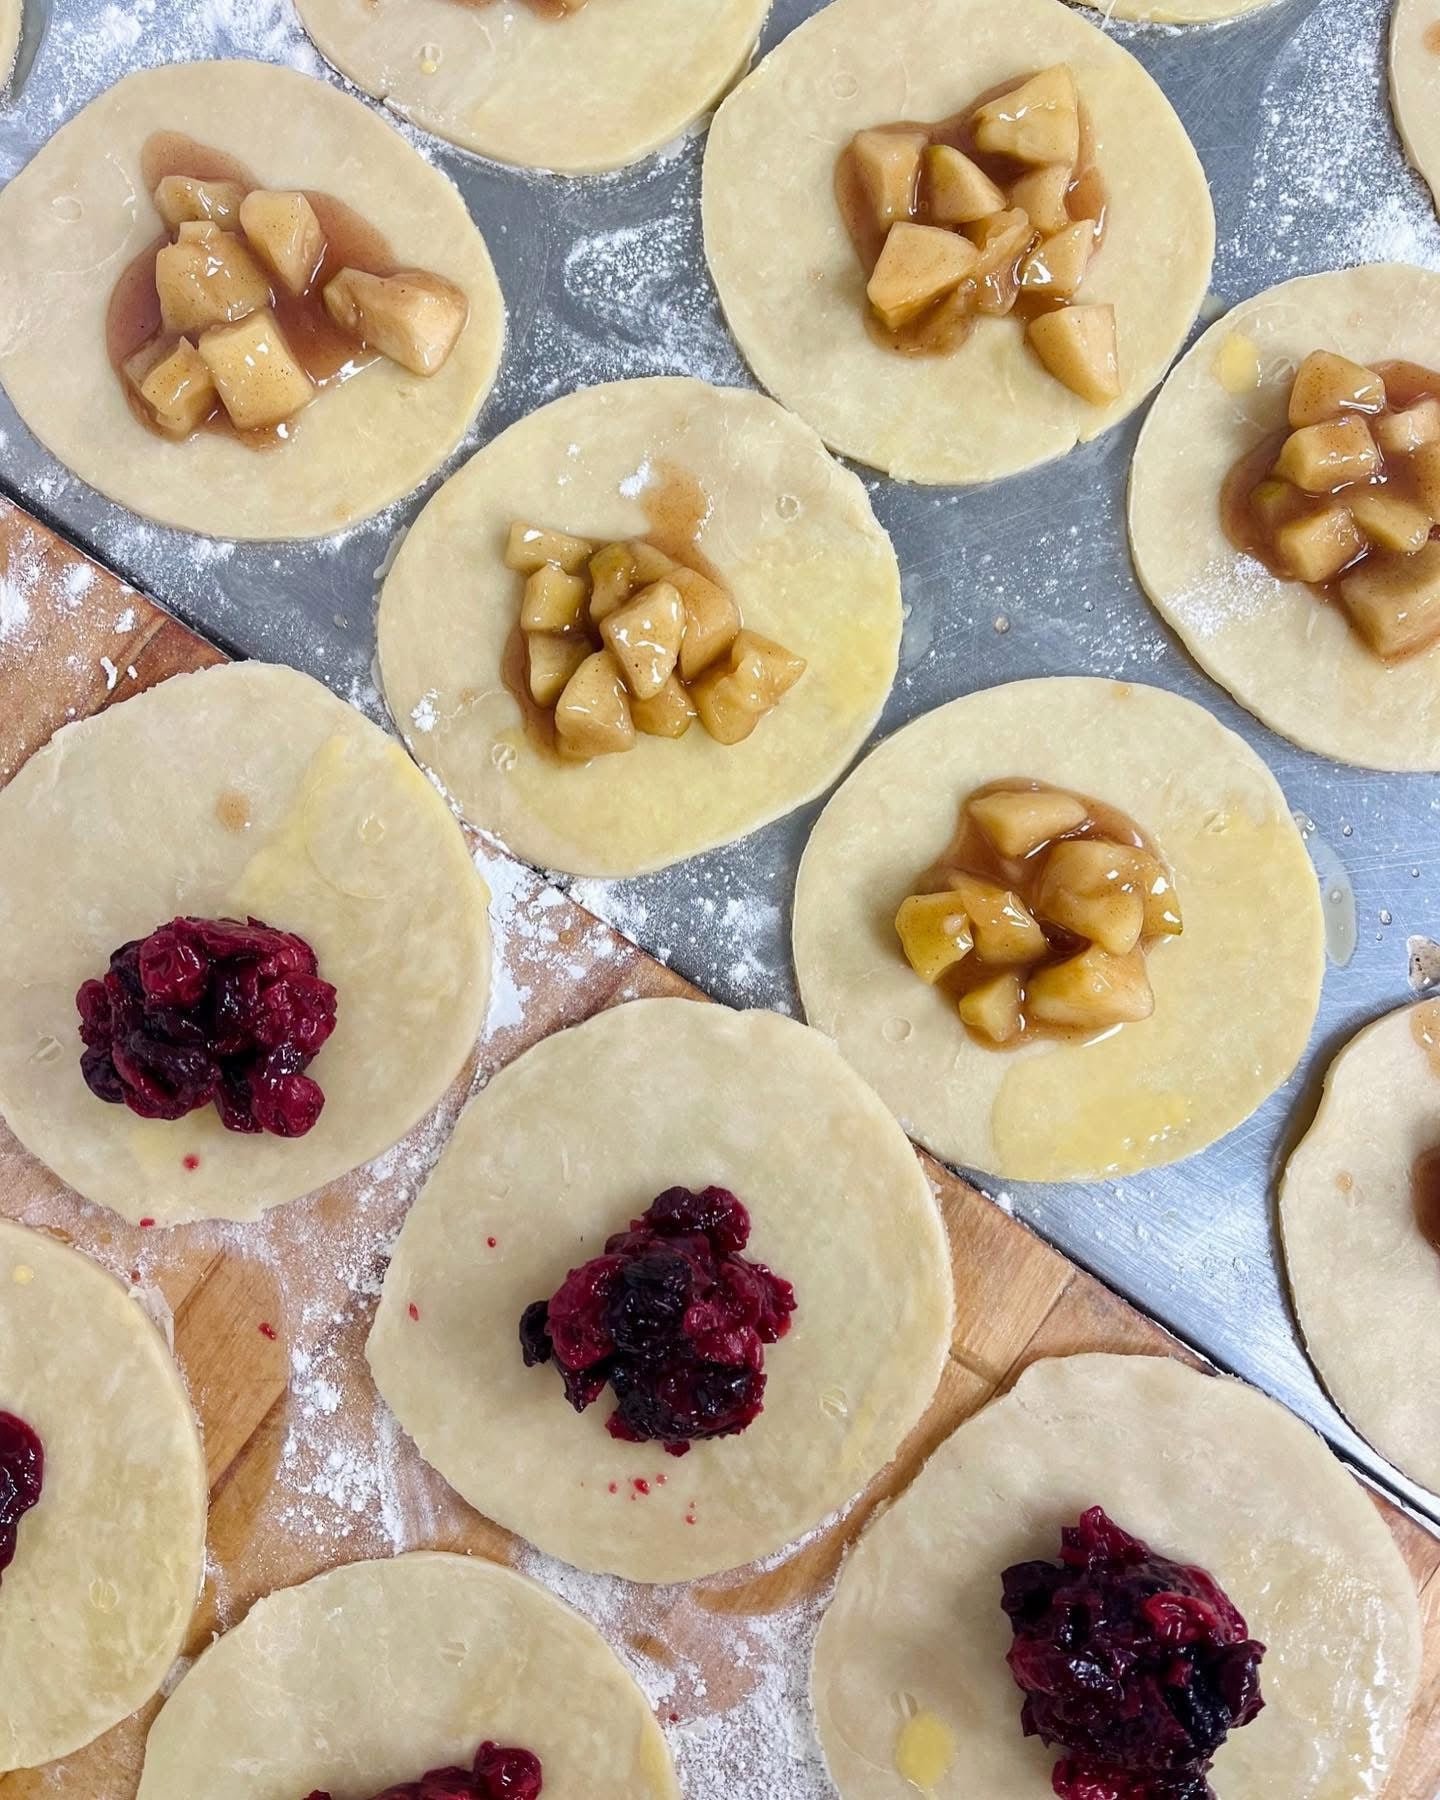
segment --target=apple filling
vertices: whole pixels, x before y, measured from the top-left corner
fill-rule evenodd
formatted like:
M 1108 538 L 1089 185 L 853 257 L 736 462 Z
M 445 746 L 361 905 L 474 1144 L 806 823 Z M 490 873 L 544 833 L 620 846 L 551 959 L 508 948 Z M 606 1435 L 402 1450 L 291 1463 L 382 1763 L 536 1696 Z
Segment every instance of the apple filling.
M 1040 782 L 1015 779 L 988 784 L 969 796 L 961 810 L 959 831 L 946 852 L 901 904 L 895 921 L 903 951 L 915 973 L 953 998 L 967 1031 L 989 1047 L 1011 1047 L 1039 1033 L 1087 1033 L 1149 1018 L 1154 1008 L 1146 955 L 1160 940 L 1180 934 L 1183 925 L 1170 873 L 1155 846 L 1129 817 L 1105 804 Z
M 1230 541 L 1284 579 L 1305 582 L 1322 601 L 1337 604 L 1364 645 L 1381 660 L 1396 661 L 1418 654 L 1440 639 L 1440 374 L 1404 361 L 1364 366 L 1329 351 L 1314 351 L 1299 366 L 1289 393 L 1287 428 L 1267 437 L 1233 467 L 1222 488 L 1221 516 Z
M 1085 276 L 1104 239 L 1106 192 L 1095 160 L 1093 135 L 1070 67 L 1061 63 L 983 96 L 973 107 L 937 124 L 897 123 L 860 131 L 843 152 L 837 170 L 838 202 L 867 278 L 867 324 L 877 340 L 903 353 L 930 354 L 951 351 L 968 337 L 979 317 L 1011 317 L 1023 324 L 1028 345 L 1049 373 L 1087 401 L 1101 406 L 1119 398 L 1120 383 L 1114 308 L 1080 299 Z
M 167 230 L 119 277 L 107 309 L 107 350 L 133 412 L 148 428 L 171 440 L 185 440 L 203 428 L 221 429 L 258 448 L 287 440 L 299 415 L 318 394 L 383 356 L 418 376 L 431 376 L 445 364 L 469 318 L 469 301 L 461 289 L 437 274 L 398 266 L 384 239 L 342 202 L 315 192 L 261 189 L 236 162 L 173 133 L 152 136 L 141 155 L 144 179 Z
M 603 543 L 517 522 L 510 527 L 506 564 L 525 577 L 518 632 L 506 660 L 506 678 L 539 742 L 570 762 L 633 749 L 639 735 L 679 739 L 697 719 L 710 738 L 726 746 L 743 742 L 804 674 L 806 662 L 779 644 L 743 627 L 736 599 L 714 579 L 643 540 Z

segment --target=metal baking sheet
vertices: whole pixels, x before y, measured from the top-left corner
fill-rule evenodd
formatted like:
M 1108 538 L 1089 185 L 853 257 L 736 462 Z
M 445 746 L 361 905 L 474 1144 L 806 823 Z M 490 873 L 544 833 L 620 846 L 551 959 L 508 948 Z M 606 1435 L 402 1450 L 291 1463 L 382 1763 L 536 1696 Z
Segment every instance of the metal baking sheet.
M 1412 941 L 1439 938 L 1440 780 L 1350 771 L 1293 748 L 1264 729 L 1194 668 L 1148 606 L 1132 575 L 1124 537 L 1124 487 L 1140 418 L 1032 475 L 969 491 L 910 488 L 863 473 L 901 557 L 907 613 L 900 672 L 880 734 L 955 696 L 1011 678 L 1090 672 L 1157 683 L 1198 700 L 1252 742 L 1273 768 L 1306 830 L 1324 887 L 1334 950 L 1318 1026 L 1301 1072 L 1246 1125 L 1207 1153 L 1179 1166 L 1111 1184 L 1015 1187 L 994 1197 L 1212 1359 L 1282 1398 L 1382 1487 L 1436 1523 L 1440 1502 L 1404 1480 L 1352 1434 L 1325 1398 L 1301 1351 L 1283 1287 L 1274 1217 L 1274 1180 L 1332 1054 L 1360 1024 L 1411 997 Z M 1384 76 L 1387 0 L 1282 0 L 1252 17 L 1220 28 L 1108 27 L 1153 73 L 1181 114 L 1211 178 L 1220 235 L 1209 316 L 1287 276 L 1379 259 L 1440 266 L 1440 232 L 1427 190 L 1406 165 L 1390 119 Z M 635 171 L 576 183 L 502 169 L 410 132 L 413 143 L 457 182 L 494 253 L 511 315 L 498 389 L 450 468 L 518 417 L 580 384 L 653 373 L 688 373 L 731 385 L 750 381 L 720 315 L 703 257 L 698 212 L 702 140 L 693 136 Z M 0 486 L 229 651 L 298 665 L 377 718 L 384 717 L 372 674 L 376 578 L 394 541 L 436 484 L 372 522 L 318 545 L 241 547 L 158 529 L 96 496 L 39 447 L 0 396 Z M 194 57 L 242 55 L 325 72 L 283 0 L 31 0 L 10 102 L 0 104 L 0 180 L 8 179 L 66 118 L 130 69 Z M 571 884 L 580 898 L 722 1001 L 796 1009 L 787 917 L 795 867 L 817 808 L 811 807 L 737 845 L 641 881 Z M 776 43 L 821 1 L 777 0 L 761 48 Z

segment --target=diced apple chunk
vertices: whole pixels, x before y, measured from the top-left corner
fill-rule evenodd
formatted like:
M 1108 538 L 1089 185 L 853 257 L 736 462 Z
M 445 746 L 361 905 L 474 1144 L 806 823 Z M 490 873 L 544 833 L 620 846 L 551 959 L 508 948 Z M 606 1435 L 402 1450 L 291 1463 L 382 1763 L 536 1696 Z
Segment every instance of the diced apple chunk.
M 678 590 L 666 579 L 649 586 L 605 617 L 600 629 L 603 641 L 611 653 L 633 698 L 646 701 L 659 693 L 675 668 L 680 650 L 685 620 L 684 607 Z
M 854 164 L 875 223 L 883 231 L 899 220 L 912 218 L 922 160 L 928 141 L 927 135 L 920 131 L 864 130 L 853 139 L 851 149 Z
M 959 999 L 958 1010 L 962 1021 L 967 1027 L 992 1043 L 999 1045 L 1009 1043 L 1020 1035 L 1024 1023 L 1021 1008 L 1021 985 L 1019 976 L 1013 973 L 1002 973 L 970 990 Z
M 1094 943 L 1076 956 L 1038 971 L 1027 985 L 1026 1010 L 1032 1021 L 1058 1028 L 1097 1030 L 1150 1018 L 1155 1006 L 1143 953 L 1137 949 L 1122 957 L 1112 956 Z
M 748 630 L 741 630 L 732 643 L 727 656 L 707 669 L 691 686 L 691 696 L 703 726 L 721 744 L 736 744 L 749 736 L 761 718 L 770 711 L 803 674 L 807 663 L 780 645 Z
M 900 906 L 895 923 L 904 953 L 913 970 L 926 982 L 932 984 L 969 954 L 974 943 L 968 918 L 959 895 L 952 890 L 909 897 Z
M 734 597 L 716 583 L 692 570 L 674 566 L 669 578 L 681 595 L 685 612 L 685 624 L 679 660 L 679 673 L 685 682 L 693 681 L 730 649 L 740 630 L 740 613 Z
M 1123 858 L 1129 879 L 1141 894 L 1144 907 L 1143 935 L 1147 937 L 1183 935 L 1183 918 L 1171 876 L 1159 858 L 1147 850 L 1129 846 L 1115 846 L 1116 853 Z
M 327 238 L 307 194 L 299 191 L 255 190 L 246 195 L 240 208 L 240 225 L 248 241 L 288 292 L 296 297 L 304 294 L 317 274 L 325 254 Z
M 1059 232 L 1044 238 L 1028 252 L 1020 264 L 1019 285 L 1028 292 L 1067 298 L 1073 296 L 1083 281 L 1095 243 L 1094 225 L 1089 220 L 1067 226 Z
M 1421 444 L 1409 458 L 1409 473 L 1414 483 L 1416 500 L 1435 524 L 1440 524 L 1440 441 Z
M 1052 788 L 1000 790 L 970 799 L 966 808 L 996 849 L 1004 856 L 1020 859 L 1029 856 L 1039 846 L 1078 828 L 1087 818 L 1085 805 L 1076 797 Z
M 1013 206 L 982 218 L 966 228 L 966 237 L 975 245 L 977 256 L 974 273 L 980 278 L 1017 261 L 1035 234 L 1033 223 L 1023 210 Z
M 1349 413 L 1378 413 L 1386 405 L 1386 392 L 1383 380 L 1374 371 L 1338 354 L 1326 351 L 1314 351 L 1303 360 L 1295 376 L 1289 400 L 1288 421 L 1294 429 L 1337 419 Z
M 173 231 L 186 221 L 212 221 L 228 231 L 239 224 L 245 190 L 241 184 L 226 180 L 205 180 L 179 175 L 163 177 L 156 188 L 154 198 L 157 209 L 167 226 Z
M 353 268 L 342 269 L 322 290 L 327 311 L 339 328 L 417 375 L 434 375 L 446 362 L 469 318 L 469 302 L 461 289 L 443 277 L 423 271 L 407 271 L 383 277 Z
M 1057 164 L 1031 170 L 1011 187 L 1010 204 L 1026 213 L 1037 231 L 1051 236 L 1063 230 L 1072 223 L 1068 208 L 1068 195 L 1074 172 L 1069 165 Z
M 975 163 L 952 145 L 934 144 L 925 151 L 925 191 L 930 219 L 936 226 L 960 226 L 1005 209 L 1007 204 L 1004 191 Z
M 696 709 L 683 683 L 673 672 L 658 692 L 646 700 L 632 699 L 631 712 L 637 731 L 647 735 L 675 739 L 684 735 L 696 717 Z
M 976 144 L 985 152 L 1010 156 L 1032 165 L 1062 164 L 1073 167 L 1080 152 L 1080 130 L 1077 92 L 1072 71 L 1063 64 L 1046 69 L 1007 93 L 981 106 L 974 115 L 973 127 Z
M 217 390 L 209 369 L 190 340 L 182 338 L 167 353 L 131 359 L 126 368 L 159 428 L 171 437 L 187 437 L 211 414 L 217 402 Z
M 591 585 L 589 612 L 591 622 L 598 627 L 605 617 L 629 600 L 640 585 L 633 553 L 629 545 L 614 541 L 590 557 L 589 566 Z
M 974 269 L 977 259 L 975 248 L 967 239 L 935 227 L 900 221 L 892 227 L 866 290 L 869 301 L 888 329 L 898 330 L 957 288 Z
M 1329 494 L 1345 486 L 1369 480 L 1380 471 L 1381 456 L 1364 418 L 1349 416 L 1294 429 L 1285 442 L 1275 465 L 1275 474 L 1313 495 Z
M 628 548 L 634 561 L 638 586 L 646 586 L 660 579 L 669 577 L 679 566 L 674 559 L 654 545 L 643 539 L 629 541 Z
M 554 706 L 571 678 L 592 652 L 592 645 L 585 639 L 538 632 L 526 635 L 527 671 L 529 690 L 535 703 L 546 709 Z
M 271 297 L 268 276 L 238 235 L 211 230 L 203 237 L 188 237 L 159 249 L 155 261 L 155 279 L 164 329 L 172 334 L 193 335 L 239 319 L 269 306 Z
M 1096 405 L 1112 403 L 1121 392 L 1114 309 L 1110 304 L 1071 305 L 1036 317 L 1027 324 L 1027 338 L 1043 365 L 1053 376 L 1085 400 Z
M 1100 839 L 1068 839 L 1053 846 L 1046 860 L 1036 898 L 1036 911 L 1043 918 L 1097 945 L 1114 956 L 1126 955 L 1138 945 L 1144 929 L 1145 901 L 1134 881 L 1123 849 Z
M 1397 495 L 1380 488 L 1366 488 L 1346 497 L 1355 522 L 1366 539 L 1375 547 L 1405 555 L 1415 554 L 1429 539 L 1432 521 L 1424 509 Z
M 554 717 L 558 749 L 563 756 L 574 761 L 631 750 L 636 734 L 627 694 L 618 666 L 607 650 L 590 653 L 575 671 L 557 700 Z
M 1300 491 L 1288 482 L 1272 476 L 1263 480 L 1251 491 L 1248 502 L 1251 511 L 1264 528 L 1272 534 L 1304 504 Z
M 1286 569 L 1294 579 L 1320 584 L 1331 579 L 1363 552 L 1365 544 L 1348 506 L 1335 504 L 1313 513 L 1304 513 L 1279 526 L 1274 535 L 1276 550 Z
M 1046 954 L 1047 943 L 1040 926 L 1018 895 L 995 883 L 961 873 L 952 873 L 949 878 L 952 889 L 959 894 L 973 930 L 977 958 L 983 962 L 999 965 L 1015 965 L 1033 962 Z
M 566 573 L 555 564 L 547 563 L 528 576 L 525 585 L 520 621 L 524 632 L 560 632 L 578 630 L 584 626 L 587 595 L 583 577 Z
M 240 430 L 269 430 L 290 420 L 310 402 L 316 392 L 307 374 L 293 354 L 273 313 L 267 307 L 229 325 L 210 329 L 199 339 L 199 352 L 211 372 L 221 400 L 234 426 Z
M 1440 541 L 1431 541 L 1411 557 L 1393 557 L 1377 552 L 1341 583 L 1341 598 L 1353 625 L 1376 654 L 1384 658 L 1400 658 L 1417 653 L 1440 638 Z
M 1423 444 L 1440 440 L 1440 400 L 1428 397 L 1406 408 L 1376 418 L 1371 427 L 1373 436 L 1386 457 L 1410 455 Z
M 595 546 L 588 540 L 561 532 L 533 526 L 517 521 L 510 525 L 504 559 L 507 567 L 523 574 L 531 574 L 550 562 L 568 573 L 577 573 L 595 552 Z

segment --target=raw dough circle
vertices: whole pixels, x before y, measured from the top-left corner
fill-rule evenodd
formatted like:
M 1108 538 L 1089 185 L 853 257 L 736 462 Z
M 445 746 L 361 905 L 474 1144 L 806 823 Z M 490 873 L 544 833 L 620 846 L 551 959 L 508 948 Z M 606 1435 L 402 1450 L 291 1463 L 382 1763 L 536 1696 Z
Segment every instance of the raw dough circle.
M 23 18 L 23 0 L 0 0 L 0 89 L 3 89 L 13 69 L 20 41 Z
M 483 1017 L 490 968 L 486 892 L 451 813 L 397 743 L 306 675 L 255 662 L 186 674 L 56 734 L 0 794 L 0 1113 L 19 1139 L 77 1191 L 132 1220 L 248 1219 L 337 1178 L 395 1144 L 438 1100 L 470 1052 Z M 173 1122 L 149 1121 L 92 1097 L 81 1078 L 74 992 L 84 979 L 104 973 L 112 950 L 177 915 L 258 917 L 306 937 L 339 995 L 337 1028 L 309 1070 L 327 1094 L 319 1123 L 301 1139 L 226 1132 L 212 1106 Z M 249 813 L 243 828 L 222 822 L 220 812 L 236 804 Z
M 1160 1553 L 1211 1570 L 1268 1649 L 1260 1670 L 1266 1709 L 1219 1749 L 1213 1783 L 1226 1800 L 1363 1800 L 1380 1794 L 1403 1733 L 1421 1667 L 1420 1611 L 1404 1560 L 1368 1497 L 1315 1435 L 1266 1397 L 1230 1379 L 1203 1375 L 1169 1358 L 1091 1354 L 1039 1362 L 940 1447 L 908 1491 L 868 1528 L 847 1563 L 816 1643 L 813 1692 L 822 1744 L 842 1800 L 910 1800 L 915 1791 L 893 1766 L 903 1696 L 938 1718 L 955 1736 L 955 1759 L 929 1792 L 937 1800 L 1040 1800 L 1059 1752 L 1021 1735 L 1019 1694 L 1004 1660 L 1012 1636 L 1000 1604 L 1000 1573 L 1015 1561 L 1058 1556 L 1060 1528 L 1095 1503 Z
M 0 1219 L 0 1409 L 22 1417 L 41 1437 L 46 1457 L 40 1502 L 20 1521 L 16 1557 L 0 1581 L 0 1771 L 37 1767 L 88 1744 L 153 1696 L 180 1652 L 203 1579 L 208 1485 L 202 1447 L 185 1386 L 158 1331 L 117 1280 L 46 1233 Z
M 1322 605 L 1304 584 L 1282 580 L 1231 545 L 1221 524 L 1219 495 L 1228 471 L 1263 436 L 1284 426 L 1292 373 L 1312 349 L 1332 350 L 1361 362 L 1409 360 L 1440 369 L 1440 274 L 1401 265 L 1371 265 L 1289 281 L 1239 305 L 1205 333 L 1168 379 L 1141 433 L 1129 483 L 1129 531 L 1136 572 L 1150 598 L 1204 670 L 1265 724 L 1303 747 L 1357 766 L 1394 770 L 1440 770 L 1440 646 L 1393 665 L 1376 658 L 1347 624 L 1341 608 Z M 1217 359 L 1232 336 L 1254 347 L 1262 374 L 1261 386 L 1239 394 L 1228 391 L 1217 372 Z
M 1336 1403 L 1360 1432 L 1397 1466 L 1432 1490 L 1440 1493 L 1440 1423 L 1417 1374 L 1440 1358 L 1440 1257 L 1416 1225 L 1410 1175 L 1417 1156 L 1440 1145 L 1440 1049 L 1432 1053 L 1421 1038 L 1440 1044 L 1440 1002 L 1429 1001 L 1391 1013 L 1364 1029 L 1339 1053 L 1328 1074 L 1322 1101 L 1312 1126 L 1291 1156 L 1280 1188 L 1280 1215 L 1291 1288 L 1308 1350 Z
M 489 6 L 445 0 L 297 0 L 303 23 L 325 56 L 360 86 L 419 127 L 498 161 L 575 174 L 614 169 L 637 161 L 678 138 L 747 65 L 771 0 L 708 0 L 678 7 L 673 0 L 603 0 L 562 21 L 544 18 L 525 0 L 494 0 Z
M 511 426 L 440 489 L 411 528 L 382 592 L 378 627 L 379 661 L 388 704 L 415 756 L 438 777 L 472 823 L 498 835 L 515 855 L 543 866 L 594 876 L 635 876 L 744 835 L 824 791 L 859 749 L 879 716 L 897 667 L 902 600 L 895 553 L 858 479 L 833 461 L 810 429 L 760 394 L 661 377 L 599 386 L 559 400 Z M 505 533 L 517 518 L 604 540 L 646 535 L 645 494 L 667 465 L 700 481 L 711 506 L 699 543 L 739 601 L 744 623 L 808 659 L 805 677 L 746 742 L 725 748 L 694 727 L 679 741 L 641 737 L 634 750 L 574 767 L 535 751 L 500 673 L 504 647 L 518 620 L 522 580 L 502 563 Z
M 817 428 L 832 448 L 906 480 L 930 483 L 980 483 L 1043 463 L 1100 434 L 1128 414 L 1159 380 L 1184 341 L 1207 289 L 1214 244 L 1214 217 L 1204 171 L 1181 123 L 1158 86 L 1131 55 L 1057 0 L 835 0 L 783 41 L 719 109 L 711 130 L 704 171 L 703 206 L 707 254 L 727 318 L 750 365 L 766 388 Z M 1106 238 L 1081 297 L 1115 304 L 1124 392 L 1103 409 L 1081 400 L 1042 369 L 1013 319 L 981 319 L 964 347 L 940 357 L 903 357 L 871 340 L 863 320 L 865 280 L 833 195 L 836 160 L 856 130 L 889 120 L 946 118 L 989 89 L 1062 59 L 1073 67 L 1096 132 L 1110 204 Z
M 794 954 L 807 1016 L 891 1105 L 911 1134 L 946 1161 L 1010 1179 L 1079 1180 L 1129 1174 L 1192 1155 L 1242 1122 L 1290 1073 L 1306 1043 L 1317 1008 L 1324 962 L 1322 909 L 1316 879 L 1281 790 L 1254 751 L 1200 707 L 1159 689 L 1089 678 L 1056 678 L 1009 684 L 955 701 L 917 720 L 883 743 L 841 787 L 816 824 L 799 871 L 794 912 Z M 1151 1019 L 1082 1043 L 1045 1041 L 1002 1053 L 985 1048 L 967 1034 L 946 995 L 917 978 L 902 955 L 892 921 L 911 884 L 950 843 L 963 799 L 987 781 L 1018 776 L 1069 788 L 1122 809 L 1154 839 L 1173 870 L 1185 931 L 1148 957 L 1157 1006 Z
M 43 444 L 99 492 L 160 523 L 236 540 L 317 538 L 352 524 L 413 491 L 457 446 L 494 380 L 504 337 L 504 305 L 488 251 L 456 188 L 381 117 L 325 82 L 261 62 L 225 61 L 158 68 L 126 77 L 62 127 L 0 195 L 0 379 L 22 418 Z M 163 228 L 143 185 L 139 159 L 146 139 L 158 130 L 178 131 L 240 160 L 263 185 L 310 188 L 344 199 L 387 238 L 400 260 L 452 278 L 470 296 L 471 317 L 444 369 L 424 379 L 383 358 L 306 409 L 289 444 L 261 454 L 219 433 L 202 432 L 181 445 L 166 442 L 135 421 L 106 355 L 105 314 L 115 280 Z
M 1410 161 L 1429 184 L 1440 205 L 1440 0 L 1396 0 L 1391 29 L 1389 63 L 1391 100 L 1398 130 Z
M 650 1583 L 696 1579 L 779 1550 L 852 1498 L 885 1466 L 933 1397 L 954 1322 L 945 1228 L 914 1152 L 881 1104 L 820 1036 L 782 1017 L 677 999 L 632 1001 L 546 1040 L 497 1076 L 471 1104 L 400 1234 L 367 1351 L 378 1386 L 425 1458 L 484 1514 L 573 1565 Z M 794 1282 L 799 1304 L 790 1333 L 767 1351 L 765 1411 L 742 1435 L 694 1444 L 682 1459 L 608 1436 L 609 1393 L 578 1417 L 566 1404 L 554 1367 L 524 1368 L 516 1335 L 521 1312 L 674 1184 L 729 1186 L 750 1209 L 754 1227 L 747 1254 Z
M 242 1623 L 207 1649 L 165 1705 L 150 1733 L 137 1800 L 296 1800 L 318 1787 L 347 1798 L 417 1779 L 428 1768 L 470 1763 L 483 1740 L 531 1750 L 542 1762 L 545 1793 L 599 1800 L 680 1800 L 666 1743 L 640 1690 L 593 1627 L 542 1588 L 505 1568 L 465 1556 L 420 1552 L 345 1566 L 257 1602 Z

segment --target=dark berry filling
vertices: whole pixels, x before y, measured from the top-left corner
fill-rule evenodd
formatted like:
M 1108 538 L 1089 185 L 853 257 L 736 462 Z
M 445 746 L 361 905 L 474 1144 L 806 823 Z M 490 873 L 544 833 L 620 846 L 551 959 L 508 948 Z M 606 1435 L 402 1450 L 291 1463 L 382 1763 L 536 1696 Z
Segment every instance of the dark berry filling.
M 391 1786 L 374 1796 L 374 1800 L 536 1800 L 542 1791 L 542 1769 L 539 1760 L 527 1750 L 500 1747 L 491 1741 L 480 1745 L 471 1771 L 455 1766 L 428 1771 L 419 1781 Z M 315 1789 L 306 1800 L 332 1800 L 328 1792 Z
M 9 1567 L 15 1555 L 21 1517 L 38 1502 L 42 1490 L 44 1470 L 44 1452 L 40 1438 L 24 1421 L 7 1412 L 0 1412 L 0 1574 Z
M 672 1456 L 685 1455 L 692 1441 L 741 1433 L 764 1409 L 764 1346 L 787 1333 L 796 1303 L 792 1285 L 741 1254 L 752 1229 L 747 1209 L 732 1193 L 713 1186 L 698 1194 L 677 1186 L 662 1193 L 629 1229 L 608 1239 L 603 1254 L 571 1271 L 552 1299 L 529 1305 L 520 1322 L 520 1342 L 527 1367 L 556 1360 L 570 1404 L 582 1412 L 610 1386 L 618 1403 L 606 1426 L 612 1437 L 631 1442 L 659 1441 Z
M 1099 1506 L 1090 1508 L 1075 1527 L 1063 1529 L 1059 1565 L 1037 1560 L 1004 1571 L 1002 1604 L 1015 1634 L 1007 1662 L 1025 1697 L 1021 1717 L 1024 1732 L 1069 1752 L 1054 1769 L 1053 1788 L 1061 1800 L 1215 1800 L 1205 1773 L 1230 1730 L 1250 1723 L 1263 1707 L 1258 1671 L 1266 1647 L 1249 1638 L 1244 1619 L 1207 1571 L 1166 1560 L 1113 1523 Z
M 304 1071 L 335 1028 L 337 995 L 333 986 L 318 976 L 317 958 L 304 939 L 258 921 L 177 917 L 142 939 L 130 941 L 112 955 L 106 976 L 85 982 L 75 995 L 83 1043 L 82 1074 L 93 1095 L 110 1103 L 122 1103 L 144 1118 L 174 1120 L 213 1102 L 226 1129 L 298 1138 L 314 1127 L 325 1101 L 321 1088 Z

